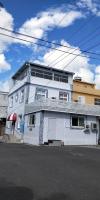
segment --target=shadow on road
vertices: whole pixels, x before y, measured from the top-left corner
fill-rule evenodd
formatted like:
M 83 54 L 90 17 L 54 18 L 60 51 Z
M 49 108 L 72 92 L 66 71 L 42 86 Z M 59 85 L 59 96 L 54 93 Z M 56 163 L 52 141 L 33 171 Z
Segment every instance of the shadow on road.
M 41 198 L 37 200 L 72 200 L 69 195 L 67 195 L 62 193 L 58 193 L 56 194 L 52 194 L 51 196 L 44 198 L 41 199 Z
M 0 188 L 0 200 L 34 200 L 34 198 L 33 194 L 31 190 L 25 187 L 19 187 L 12 186 L 8 187 L 3 187 L 5 188 L 1 187 Z

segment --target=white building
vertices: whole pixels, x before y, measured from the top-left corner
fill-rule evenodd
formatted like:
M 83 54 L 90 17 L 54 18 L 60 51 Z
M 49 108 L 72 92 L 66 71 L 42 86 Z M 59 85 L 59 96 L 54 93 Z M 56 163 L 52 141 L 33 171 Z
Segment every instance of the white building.
M 16 113 L 17 119 L 15 126 L 15 133 L 17 136 L 21 135 L 22 130 L 21 126 L 21 122 L 24 121 L 24 130 L 23 139 L 25 143 L 36 144 L 34 145 L 45 144 L 55 142 L 62 142 L 66 145 L 70 145 L 73 144 L 77 145 L 84 144 L 97 144 L 98 137 L 100 130 L 100 106 L 92 106 L 81 105 L 77 103 L 71 103 L 72 95 L 73 73 L 43 66 L 38 64 L 30 63 L 27 62 L 18 70 L 12 78 L 10 91 L 9 96 L 9 101 L 8 116 L 13 113 Z M 11 133 L 10 121 L 7 124 L 7 132 Z
M 8 100 L 8 93 L 6 92 L 0 91 L 0 136 L 4 134 L 5 132 L 6 121 L 7 115 Z

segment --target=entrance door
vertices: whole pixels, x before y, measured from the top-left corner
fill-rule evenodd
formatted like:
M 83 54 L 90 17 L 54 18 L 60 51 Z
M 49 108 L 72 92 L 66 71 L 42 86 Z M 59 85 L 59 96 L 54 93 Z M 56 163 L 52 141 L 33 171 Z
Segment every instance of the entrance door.
M 56 140 L 56 118 L 48 118 L 48 140 Z

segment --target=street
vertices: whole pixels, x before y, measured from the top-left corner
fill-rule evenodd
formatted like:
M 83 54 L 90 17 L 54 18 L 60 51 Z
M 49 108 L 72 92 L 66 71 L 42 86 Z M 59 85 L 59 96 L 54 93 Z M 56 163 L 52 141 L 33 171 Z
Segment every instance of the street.
M 81 147 L 70 146 L 62 147 L 49 147 L 43 146 L 39 147 L 23 145 L 19 144 L 0 144 L 0 200 L 100 200 L 100 149 L 95 148 Z

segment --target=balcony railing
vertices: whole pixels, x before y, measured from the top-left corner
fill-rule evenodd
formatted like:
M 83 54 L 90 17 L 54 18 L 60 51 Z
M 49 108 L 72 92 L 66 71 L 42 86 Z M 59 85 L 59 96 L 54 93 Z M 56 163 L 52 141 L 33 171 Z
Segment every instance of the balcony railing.
M 74 102 L 68 102 L 64 100 L 62 101 L 63 100 L 51 99 L 44 99 L 40 100 L 37 100 L 32 103 L 26 105 L 25 108 L 25 112 L 26 114 L 29 113 L 35 112 L 41 110 L 53 111 L 58 112 L 70 113 L 86 115 L 100 116 L 100 106 L 92 105 L 87 105 Z

